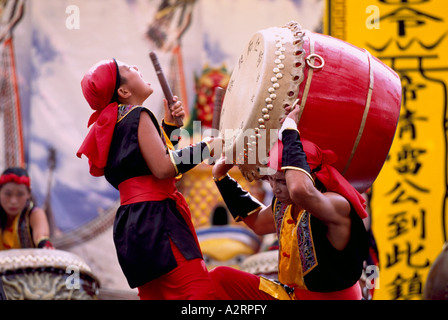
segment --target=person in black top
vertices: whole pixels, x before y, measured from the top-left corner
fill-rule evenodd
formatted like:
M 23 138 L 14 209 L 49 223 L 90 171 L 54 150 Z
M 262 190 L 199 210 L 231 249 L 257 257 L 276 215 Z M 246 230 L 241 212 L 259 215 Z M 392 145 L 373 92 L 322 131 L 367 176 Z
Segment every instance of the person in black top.
M 215 283 L 216 294 L 221 299 L 362 299 L 361 290 L 358 282 L 362 273 L 364 261 L 368 251 L 368 238 L 362 219 L 367 217 L 363 197 L 330 165 L 338 159 L 332 151 L 322 150 L 311 141 L 301 140 L 297 127 L 299 107 L 292 111 L 287 107 L 288 116 L 279 131 L 279 140 L 270 153 L 269 165 L 274 171 L 267 177 L 273 191 L 274 197 L 271 205 L 265 206 L 260 203 L 238 185 L 227 173 L 233 165 L 225 163 L 224 157 L 218 161 L 212 171 L 217 186 L 229 210 L 236 220 L 243 221 L 259 235 L 276 232 L 279 240 L 278 284 L 251 274 L 223 267 L 217 267 L 210 272 Z
M 117 211 L 113 232 L 114 241 L 119 262 L 131 288 L 138 288 L 140 299 L 198 299 L 202 300 L 215 298 L 211 280 L 203 259 L 188 207 L 184 198 L 175 187 L 176 177 L 193 168 L 216 150 L 218 155 L 222 146 L 222 139 L 212 137 L 183 149 L 176 149 L 168 138 L 175 129 L 174 116 L 184 118 L 182 103 L 175 97 L 175 103 L 170 109 L 164 99 L 165 117 L 161 127 L 151 111 L 142 106 L 145 101 L 153 92 L 151 85 L 144 81 L 137 67 L 113 60 L 100 61 L 88 71 L 81 82 L 83 93 L 90 106 L 96 111 L 88 122 L 93 125 L 78 152 L 79 158 L 83 154 L 89 158 L 90 173 L 95 176 L 104 176 L 109 183 L 119 190 L 121 205 Z
M 54 249 L 50 239 L 50 229 L 48 220 L 45 211 L 34 204 L 32 200 L 31 187 L 31 180 L 27 170 L 21 167 L 11 167 L 4 170 L 0 177 L 0 250 L 18 249 L 27 248 L 35 248 Z

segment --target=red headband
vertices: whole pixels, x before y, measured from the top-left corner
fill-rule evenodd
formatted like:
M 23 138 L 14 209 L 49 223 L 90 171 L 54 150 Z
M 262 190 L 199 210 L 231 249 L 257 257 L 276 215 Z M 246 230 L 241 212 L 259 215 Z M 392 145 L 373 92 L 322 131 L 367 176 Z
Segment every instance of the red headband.
M 301 139 L 303 145 L 303 149 L 306 154 L 308 163 L 312 172 L 316 175 L 317 179 L 323 184 L 328 191 L 338 193 L 346 198 L 351 204 L 361 218 L 366 218 L 368 215 L 365 209 L 365 200 L 359 192 L 331 165 L 337 161 L 337 156 L 332 150 L 322 150 L 315 144 L 305 139 Z M 282 142 L 279 139 L 270 152 L 269 166 L 277 171 L 281 171 L 283 146 Z
M 81 83 L 82 90 L 85 98 L 91 107 L 95 111 L 89 119 L 88 126 L 93 125 L 78 151 L 77 155 L 80 159 L 83 153 L 89 159 L 90 173 L 94 176 L 102 176 L 106 165 L 112 137 L 118 114 L 118 104 L 113 102 L 119 77 L 118 70 L 118 66 L 115 60 L 103 60 L 92 67 L 84 77 Z
M 19 184 L 23 184 L 30 188 L 30 178 L 26 176 L 17 176 L 16 174 L 10 173 L 9 174 L 5 174 L 1 175 L 0 180 L 0 186 L 10 182 L 13 182 Z

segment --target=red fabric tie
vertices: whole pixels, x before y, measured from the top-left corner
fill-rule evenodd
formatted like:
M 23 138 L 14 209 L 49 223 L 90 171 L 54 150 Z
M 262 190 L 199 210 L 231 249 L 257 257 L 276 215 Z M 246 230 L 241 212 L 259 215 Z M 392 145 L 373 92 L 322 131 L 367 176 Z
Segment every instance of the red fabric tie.
M 19 184 L 23 184 L 29 188 L 30 188 L 31 183 L 30 182 L 30 178 L 26 176 L 18 176 L 15 174 L 11 173 L 9 174 L 5 174 L 0 177 L 0 186 L 7 183 L 12 182 Z
M 188 205 L 184 197 L 177 189 L 175 185 L 175 178 L 170 178 L 161 180 L 156 178 L 152 175 L 148 175 L 144 176 L 141 176 L 129 179 L 119 184 L 118 188 L 120 193 L 120 199 L 121 205 L 126 205 L 139 202 L 148 201 L 160 201 L 166 199 L 173 199 L 176 203 L 176 207 L 183 217 L 195 239 L 199 249 L 200 248 L 192 221 L 191 220 L 191 213 Z
M 119 79 L 118 66 L 114 60 L 104 60 L 93 66 L 81 81 L 81 85 L 84 96 L 91 108 L 96 111 L 91 116 L 88 122 L 88 127 L 93 126 L 87 135 L 76 155 L 81 158 L 82 154 L 86 155 L 89 160 L 90 172 L 93 176 L 100 176 L 104 175 L 104 169 L 106 165 L 113 134 L 118 114 L 118 103 L 112 102 L 117 86 L 117 79 Z

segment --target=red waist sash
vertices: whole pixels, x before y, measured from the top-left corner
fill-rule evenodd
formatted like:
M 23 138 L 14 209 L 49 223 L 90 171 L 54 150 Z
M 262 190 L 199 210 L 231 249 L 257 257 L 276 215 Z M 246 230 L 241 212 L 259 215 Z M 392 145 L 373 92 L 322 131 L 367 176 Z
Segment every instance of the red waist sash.
M 120 193 L 120 199 L 121 205 L 126 205 L 139 202 L 148 201 L 160 201 L 169 198 L 175 200 L 179 197 L 174 178 L 160 180 L 151 175 L 147 175 L 145 176 L 141 176 L 129 179 L 119 184 L 118 188 Z
M 171 199 L 175 201 L 176 207 L 181 214 L 188 226 L 195 239 L 199 249 L 199 243 L 197 237 L 191 218 L 191 214 L 187 202 L 181 193 L 177 190 L 174 178 L 165 179 L 161 180 L 156 178 L 152 175 L 147 175 L 145 176 L 141 176 L 129 179 L 119 184 L 118 188 L 120 193 L 120 201 L 122 206 L 139 202 L 152 201 L 161 201 L 167 199 Z

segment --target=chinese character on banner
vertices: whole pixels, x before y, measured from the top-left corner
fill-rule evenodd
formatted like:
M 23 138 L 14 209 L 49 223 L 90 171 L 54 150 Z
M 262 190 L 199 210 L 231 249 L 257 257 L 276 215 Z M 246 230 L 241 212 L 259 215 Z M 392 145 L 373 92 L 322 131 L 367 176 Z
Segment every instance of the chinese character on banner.
M 446 198 L 448 182 L 448 103 L 448 19 L 446 15 L 448 4 L 445 0 L 327 0 L 325 28 L 327 33 L 365 49 L 396 71 L 400 75 L 402 86 L 402 106 L 396 134 L 386 162 L 372 187 L 371 207 L 372 229 L 378 245 L 379 259 L 380 288 L 376 289 L 374 299 L 394 300 L 399 299 L 422 299 L 425 281 L 432 264 L 448 239 L 448 207 Z

